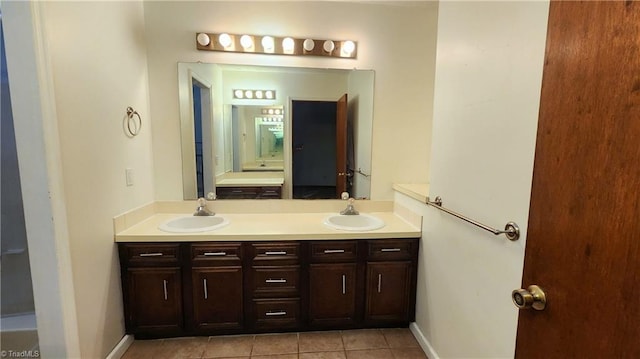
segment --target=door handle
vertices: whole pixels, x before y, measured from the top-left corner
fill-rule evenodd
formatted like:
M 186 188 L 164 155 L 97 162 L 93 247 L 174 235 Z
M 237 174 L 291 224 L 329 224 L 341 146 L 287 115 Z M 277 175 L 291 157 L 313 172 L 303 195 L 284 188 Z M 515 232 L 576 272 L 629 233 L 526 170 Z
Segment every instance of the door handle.
M 512 292 L 512 299 L 515 305 L 520 309 L 528 309 L 532 308 L 539 311 L 544 310 L 546 306 L 546 295 L 540 287 L 536 285 L 532 285 L 525 289 L 517 289 Z

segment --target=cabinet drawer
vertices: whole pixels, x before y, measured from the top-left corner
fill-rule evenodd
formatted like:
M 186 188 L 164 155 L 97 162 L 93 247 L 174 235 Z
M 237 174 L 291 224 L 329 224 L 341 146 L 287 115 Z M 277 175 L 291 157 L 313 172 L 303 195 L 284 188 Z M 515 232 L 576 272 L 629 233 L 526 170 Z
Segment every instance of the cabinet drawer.
M 311 258 L 312 262 L 342 262 L 355 261 L 357 257 L 357 241 L 325 241 L 311 242 L 310 246 L 311 252 Z
M 216 192 L 218 199 L 255 199 L 258 195 L 260 191 L 260 187 L 217 187 Z
M 254 264 L 264 265 L 281 264 L 297 264 L 299 259 L 299 243 L 291 241 L 292 242 L 278 242 L 256 243 L 252 244 L 253 256 Z
M 281 187 L 275 186 L 271 187 L 262 187 L 258 197 L 260 199 L 280 199 L 281 197 Z
M 254 297 L 270 297 L 299 296 L 299 281 L 300 275 L 299 266 L 283 266 L 261 267 L 253 267 L 252 273 L 253 283 L 252 288 Z
M 180 245 L 176 243 L 162 244 L 147 244 L 128 243 L 124 244 L 120 244 L 120 258 L 124 260 L 127 265 L 155 265 L 174 264 L 179 262 Z
M 300 308 L 300 304 L 299 299 L 295 298 L 291 299 L 265 300 L 254 300 L 255 327 L 259 329 L 274 328 L 290 328 L 297 327 L 299 322 Z
M 240 265 L 242 257 L 241 243 L 206 243 L 204 244 L 192 244 L 190 248 L 190 255 L 193 265 Z
M 417 239 L 394 239 L 390 240 L 368 240 L 368 260 L 405 260 L 413 258 L 417 252 Z

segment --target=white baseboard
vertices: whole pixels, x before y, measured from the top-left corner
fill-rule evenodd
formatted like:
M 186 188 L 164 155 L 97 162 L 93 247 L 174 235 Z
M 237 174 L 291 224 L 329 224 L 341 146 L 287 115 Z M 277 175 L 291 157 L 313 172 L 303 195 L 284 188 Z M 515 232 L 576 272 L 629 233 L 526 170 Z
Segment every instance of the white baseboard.
M 109 354 L 106 358 L 107 359 L 120 359 L 125 353 L 134 341 L 134 336 L 132 335 L 125 335 Z
M 434 349 L 426 338 L 423 334 L 421 330 L 415 322 L 412 322 L 409 327 L 410 330 L 429 359 L 440 359 L 440 358 Z

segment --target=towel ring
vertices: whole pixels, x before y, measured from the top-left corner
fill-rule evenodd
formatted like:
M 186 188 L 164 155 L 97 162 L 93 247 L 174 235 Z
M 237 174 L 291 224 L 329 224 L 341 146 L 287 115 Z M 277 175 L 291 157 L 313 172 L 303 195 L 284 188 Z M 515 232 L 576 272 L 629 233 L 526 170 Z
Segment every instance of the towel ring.
M 141 117 L 138 112 L 131 107 L 127 107 L 126 111 L 127 117 L 126 121 L 128 134 L 133 137 L 138 135 L 140 131 L 142 126 L 142 122 Z M 136 119 L 137 116 L 137 121 Z

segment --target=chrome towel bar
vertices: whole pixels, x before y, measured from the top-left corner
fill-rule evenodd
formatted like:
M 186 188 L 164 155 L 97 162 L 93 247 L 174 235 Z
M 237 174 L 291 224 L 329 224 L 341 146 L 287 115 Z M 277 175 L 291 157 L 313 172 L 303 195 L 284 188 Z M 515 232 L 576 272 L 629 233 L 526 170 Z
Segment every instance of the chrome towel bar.
M 469 218 L 446 208 L 442 207 L 442 201 L 441 197 L 437 196 L 433 202 L 428 196 L 426 200 L 426 204 L 433 207 L 445 212 L 476 226 L 492 233 L 495 235 L 505 234 L 508 239 L 512 241 L 517 241 L 520 236 L 520 232 L 519 228 L 517 224 L 513 222 L 508 222 L 505 226 L 504 230 L 498 230 L 476 221 Z

